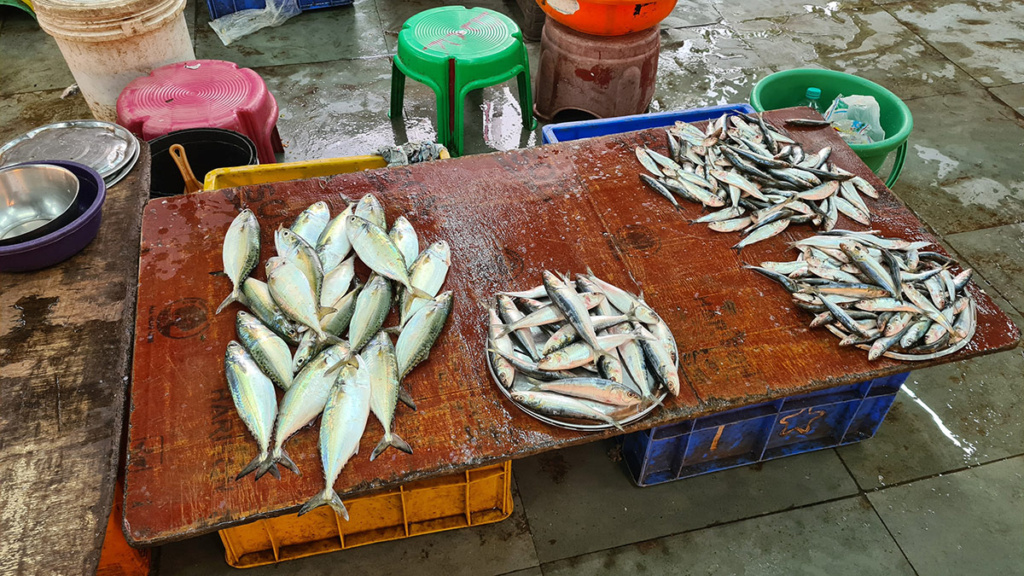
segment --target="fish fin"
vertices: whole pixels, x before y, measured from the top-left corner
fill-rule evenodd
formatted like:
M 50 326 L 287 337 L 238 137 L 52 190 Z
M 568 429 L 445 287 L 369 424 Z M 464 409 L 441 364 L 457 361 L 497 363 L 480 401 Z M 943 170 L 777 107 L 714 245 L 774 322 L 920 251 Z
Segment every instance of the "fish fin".
M 644 292 L 643 289 L 641 289 L 637 297 L 639 300 L 641 302 L 645 304 L 646 304 L 644 296 Z
M 402 329 L 404 325 L 398 325 L 400 326 L 395 326 L 384 328 L 380 331 L 382 331 L 389 335 L 400 334 Z
M 337 312 L 336 308 L 329 306 L 321 306 L 318 310 L 318 317 L 321 318 L 329 314 Z
M 511 324 L 495 324 L 491 326 L 501 326 L 500 332 L 494 338 L 502 338 L 506 336 L 511 333 L 515 329 L 511 328 Z
M 341 338 L 333 334 L 321 331 L 320 332 L 317 337 L 318 342 L 326 342 L 332 344 L 339 344 L 345 342 Z
M 230 295 L 220 304 L 216 310 L 215 314 L 219 314 L 222 310 L 232 303 L 237 302 L 243 302 L 243 296 L 240 290 L 234 287 Z
M 657 338 L 652 334 L 643 334 L 648 331 L 643 327 L 639 327 L 632 331 L 632 335 L 638 340 L 644 340 L 653 342 L 657 342 Z
M 417 298 L 423 298 L 429 300 L 433 300 L 435 296 L 432 296 L 428 293 L 410 284 L 405 287 L 410 295 Z
M 336 513 L 347 521 L 350 519 L 346 508 L 337 493 L 332 488 L 327 488 L 322 492 L 313 497 L 303 505 L 298 514 L 298 517 L 318 507 L 325 505 L 329 505 Z
M 284 466 L 290 470 L 297 475 L 302 477 L 302 475 L 295 463 L 294 463 L 283 449 L 281 449 L 280 454 L 276 459 Z
M 235 478 L 236 481 L 257 470 L 263 462 L 269 458 L 269 454 L 267 452 L 263 452 L 258 455 L 243 468 Z
M 413 453 L 412 447 L 396 434 L 392 433 L 390 436 L 386 435 L 380 441 L 371 454 L 370 459 L 372 461 L 382 453 L 389 447 L 393 446 L 398 449 L 406 453 L 411 454 Z
M 409 393 L 403 387 L 399 387 L 398 399 L 414 411 L 417 411 L 417 407 L 414 401 Z
M 268 456 L 261 461 L 255 475 L 255 479 L 258 480 L 269 471 L 275 478 L 280 479 L 280 475 L 276 465 L 277 461 L 274 457 Z

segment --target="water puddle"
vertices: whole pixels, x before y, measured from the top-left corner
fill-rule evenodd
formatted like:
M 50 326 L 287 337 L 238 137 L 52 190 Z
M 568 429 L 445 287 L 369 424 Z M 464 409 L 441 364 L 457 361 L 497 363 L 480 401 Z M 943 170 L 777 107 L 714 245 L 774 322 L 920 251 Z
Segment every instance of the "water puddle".
M 951 431 L 943 422 L 936 412 L 931 408 L 912 391 L 908 386 L 904 385 L 902 389 L 910 398 L 910 399 L 925 411 L 931 418 L 940 432 L 954 444 L 958 448 L 963 449 L 965 462 L 971 459 L 977 450 L 976 446 Z

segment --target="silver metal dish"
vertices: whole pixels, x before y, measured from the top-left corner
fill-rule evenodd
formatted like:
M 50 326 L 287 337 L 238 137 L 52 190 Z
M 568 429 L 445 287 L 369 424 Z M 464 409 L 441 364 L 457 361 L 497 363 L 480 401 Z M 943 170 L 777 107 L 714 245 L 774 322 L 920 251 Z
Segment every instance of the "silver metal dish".
M 0 147 L 0 166 L 23 162 L 32 162 L 50 160 L 64 160 L 77 162 L 95 169 L 105 180 L 121 171 L 137 153 L 139 145 L 134 136 L 124 128 L 116 124 L 92 120 L 77 120 L 46 125 L 32 130 Z
M 29 236 L 33 232 L 60 218 L 74 206 L 79 192 L 79 180 L 72 172 L 63 167 L 44 164 L 34 164 L 0 169 L 0 240 L 15 241 L 20 238 Z
M 106 187 L 109 188 L 116 184 L 131 172 L 138 160 L 140 153 L 141 146 L 139 144 L 137 139 L 132 135 L 133 152 L 128 162 L 115 174 L 104 179 Z

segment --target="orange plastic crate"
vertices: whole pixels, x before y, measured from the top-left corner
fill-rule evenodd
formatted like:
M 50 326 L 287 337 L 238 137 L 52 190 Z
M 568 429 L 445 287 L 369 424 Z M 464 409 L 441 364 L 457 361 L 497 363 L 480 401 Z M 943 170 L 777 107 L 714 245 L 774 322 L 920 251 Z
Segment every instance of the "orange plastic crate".
M 511 478 L 511 461 L 452 475 L 410 483 L 385 492 L 344 500 L 351 519 L 346 522 L 327 507 L 318 508 L 300 518 L 295 514 L 260 520 L 220 531 L 227 563 L 235 568 L 250 568 L 385 541 L 496 522 L 506 518 L 512 513 Z

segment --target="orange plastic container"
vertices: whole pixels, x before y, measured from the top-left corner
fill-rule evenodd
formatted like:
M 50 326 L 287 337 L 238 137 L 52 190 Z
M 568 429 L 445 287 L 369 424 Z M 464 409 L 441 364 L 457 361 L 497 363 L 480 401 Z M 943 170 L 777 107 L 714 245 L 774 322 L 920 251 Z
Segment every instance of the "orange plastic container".
M 219 534 L 224 545 L 226 563 L 237 568 L 250 568 L 385 541 L 496 522 L 506 518 L 512 513 L 511 476 L 511 461 L 453 475 L 410 483 L 381 493 L 344 500 L 351 519 L 346 522 L 327 507 L 318 508 L 301 517 L 294 514 L 260 520 L 240 526 L 221 530 Z
M 583 33 L 600 36 L 614 36 L 627 34 L 651 28 L 659 23 L 673 11 L 677 0 L 655 0 L 643 3 L 621 0 L 578 0 L 579 8 L 570 14 L 564 13 L 570 10 L 574 0 L 555 0 L 553 6 L 546 0 L 536 0 L 547 16 L 564 25 Z
M 129 546 L 121 528 L 121 520 L 123 516 L 123 500 L 124 486 L 120 479 L 115 487 L 115 501 L 108 521 L 96 576 L 149 576 L 151 564 L 151 551 L 147 549 L 136 549 Z

